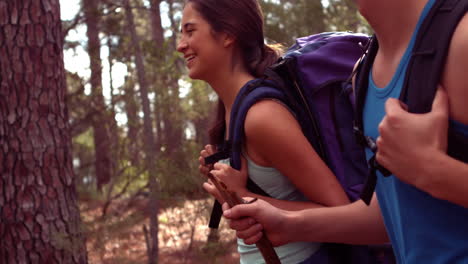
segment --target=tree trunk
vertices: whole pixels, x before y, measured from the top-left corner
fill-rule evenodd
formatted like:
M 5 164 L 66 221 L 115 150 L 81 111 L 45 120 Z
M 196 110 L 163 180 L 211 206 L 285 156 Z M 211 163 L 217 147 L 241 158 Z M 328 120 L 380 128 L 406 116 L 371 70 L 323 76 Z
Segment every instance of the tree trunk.
M 67 108 L 65 102 L 66 87 L 63 60 L 63 43 L 60 16 L 59 0 L 40 1 L 24 0 L 22 1 L 0 1 L 0 263 L 87 263 L 86 249 L 81 228 L 72 166 L 71 145 Z
M 160 8 L 161 0 L 150 0 L 150 9 L 151 27 L 152 39 L 154 43 L 155 57 L 155 69 L 161 69 L 161 64 L 165 62 L 164 57 L 164 37 L 161 19 Z M 163 103 L 163 94 L 165 93 L 163 83 L 161 76 L 162 70 L 158 73 L 153 76 L 153 80 L 155 95 L 154 104 L 154 111 L 156 128 L 157 142 L 157 150 L 159 154 L 163 140 L 163 129 L 162 125 L 163 121 Z
M 167 149 L 166 154 L 169 159 L 175 161 L 180 160 L 180 157 L 177 157 L 178 152 L 180 155 L 183 138 L 182 113 L 179 86 L 178 81 L 184 66 L 182 60 L 179 58 L 175 58 L 173 72 L 167 75 L 165 86 L 169 88 L 165 93 L 167 97 L 166 104 L 166 113 L 164 113 L 164 118 L 163 122 L 164 126 L 164 136 Z M 172 36 L 168 46 L 169 52 L 164 52 L 167 54 L 173 54 L 176 52 L 177 38 L 177 26 L 174 18 L 175 14 L 174 5 L 173 1 L 169 1 L 169 14 L 168 14 L 174 34 Z M 163 25 L 159 24 L 161 35 L 163 31 L 162 26 Z M 169 58 L 171 62 L 174 58 Z
M 99 0 L 83 0 L 83 6 L 87 28 L 88 46 L 88 51 L 90 59 L 91 77 L 90 83 L 92 92 L 91 97 L 92 105 L 96 112 L 92 120 L 93 132 L 95 148 L 95 170 L 97 182 L 97 188 L 100 190 L 103 185 L 109 182 L 112 171 L 110 149 L 110 137 L 108 129 L 109 122 L 106 117 L 106 109 L 102 89 L 102 68 L 100 55 L 99 22 L 100 24 Z
M 127 76 L 125 80 L 124 89 L 124 107 L 127 118 L 127 124 L 128 130 L 127 134 L 128 142 L 128 152 L 132 165 L 136 166 L 140 166 L 140 155 L 139 155 L 142 144 L 140 138 L 141 125 L 140 118 L 138 115 L 139 108 L 134 89 L 135 89 L 134 80 Z
M 136 32 L 133 13 L 128 0 L 124 0 L 124 3 L 128 29 L 131 37 L 131 41 L 135 54 L 135 62 L 136 66 L 144 117 L 143 123 L 145 147 L 145 158 L 146 164 L 149 174 L 149 180 L 150 196 L 149 200 L 150 222 L 150 250 L 151 254 L 148 257 L 148 264 L 154 264 L 158 262 L 158 211 L 159 207 L 158 202 L 158 194 L 159 190 L 156 178 L 156 166 L 155 161 L 158 159 L 156 149 L 156 144 L 154 138 L 152 117 L 151 116 L 150 104 L 148 96 L 148 87 L 144 65 L 142 52 L 139 43 L 139 38 Z
M 158 58 L 161 58 L 163 48 L 164 44 L 164 38 L 162 24 L 161 20 L 160 7 L 161 0 L 151 0 L 150 15 L 151 19 L 151 23 L 152 37 L 155 44 L 154 46 L 159 50 L 157 54 Z

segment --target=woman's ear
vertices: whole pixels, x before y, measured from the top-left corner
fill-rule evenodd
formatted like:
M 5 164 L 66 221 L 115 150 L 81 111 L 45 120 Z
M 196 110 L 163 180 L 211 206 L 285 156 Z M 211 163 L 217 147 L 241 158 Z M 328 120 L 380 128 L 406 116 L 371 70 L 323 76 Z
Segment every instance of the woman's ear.
M 223 44 L 225 48 L 229 47 L 229 46 L 233 45 L 233 44 L 235 41 L 235 37 L 230 34 L 224 33 L 223 40 Z

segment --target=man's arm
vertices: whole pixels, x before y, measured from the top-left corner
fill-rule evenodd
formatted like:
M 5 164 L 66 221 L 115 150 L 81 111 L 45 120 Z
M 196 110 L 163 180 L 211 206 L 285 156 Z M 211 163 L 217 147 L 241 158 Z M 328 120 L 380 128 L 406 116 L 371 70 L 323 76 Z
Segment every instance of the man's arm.
M 468 66 L 468 16 L 464 16 L 452 38 L 446 64 L 441 82 L 443 88 L 439 88 L 431 113 L 424 114 L 413 114 L 406 112 L 396 99 L 388 99 L 386 106 L 387 114 L 379 126 L 380 136 L 377 141 L 378 148 L 377 161 L 392 172 L 399 179 L 420 189 L 437 198 L 449 201 L 468 208 L 468 164 L 461 162 L 450 157 L 446 154 L 447 144 L 447 130 L 449 118 L 458 122 L 468 125 L 468 105 L 465 100 L 468 96 L 468 84 L 466 80 L 466 70 Z
M 446 91 L 448 96 L 449 109 L 449 118 L 463 124 L 468 125 L 468 106 L 467 102 L 468 94 L 468 85 L 466 77 L 466 71 L 468 68 L 468 33 L 468 15 L 466 15 L 459 24 L 452 38 L 442 80 L 442 84 Z M 457 160 L 443 153 L 437 151 L 432 155 L 425 153 L 428 161 L 422 171 L 428 175 L 428 181 L 422 181 L 421 188 L 427 191 L 436 198 L 447 200 L 462 206 L 468 208 L 468 164 Z
M 246 244 L 254 244 L 262 235 L 262 230 L 272 242 L 276 246 L 296 241 L 312 241 L 357 244 L 380 244 L 388 241 L 388 237 L 384 226 L 376 196 L 374 195 L 370 206 L 365 205 L 362 201 L 358 201 L 351 204 L 341 206 L 311 209 L 299 211 L 287 211 L 279 209 L 261 200 L 259 200 L 251 204 L 238 205 L 230 209 L 224 204 L 224 216 L 230 220 L 230 227 L 237 231 L 237 236 L 243 239 Z

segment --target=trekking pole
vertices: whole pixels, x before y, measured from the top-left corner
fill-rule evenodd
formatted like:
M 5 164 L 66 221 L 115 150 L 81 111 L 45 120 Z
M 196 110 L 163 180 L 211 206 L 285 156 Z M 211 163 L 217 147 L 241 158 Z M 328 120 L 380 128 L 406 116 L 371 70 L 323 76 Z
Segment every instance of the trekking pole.
M 207 176 L 212 182 L 220 193 L 222 197 L 231 208 L 236 205 L 241 204 L 251 203 L 258 199 L 251 200 L 253 201 L 248 202 L 244 200 L 236 193 L 232 191 L 228 190 L 227 186 L 220 180 L 210 173 L 208 173 Z M 260 240 L 255 244 L 260 251 L 262 255 L 265 260 L 266 264 L 281 264 L 281 263 L 269 239 L 267 238 L 265 232 Z M 210 170 L 213 170 L 213 165 L 210 165 Z

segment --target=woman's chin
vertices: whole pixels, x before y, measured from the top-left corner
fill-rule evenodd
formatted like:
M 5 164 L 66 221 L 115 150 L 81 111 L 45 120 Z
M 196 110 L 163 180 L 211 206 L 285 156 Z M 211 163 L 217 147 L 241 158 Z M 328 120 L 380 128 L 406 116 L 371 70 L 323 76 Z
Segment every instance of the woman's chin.
M 192 70 L 189 70 L 188 76 L 192 79 L 195 80 L 203 80 L 197 72 Z

